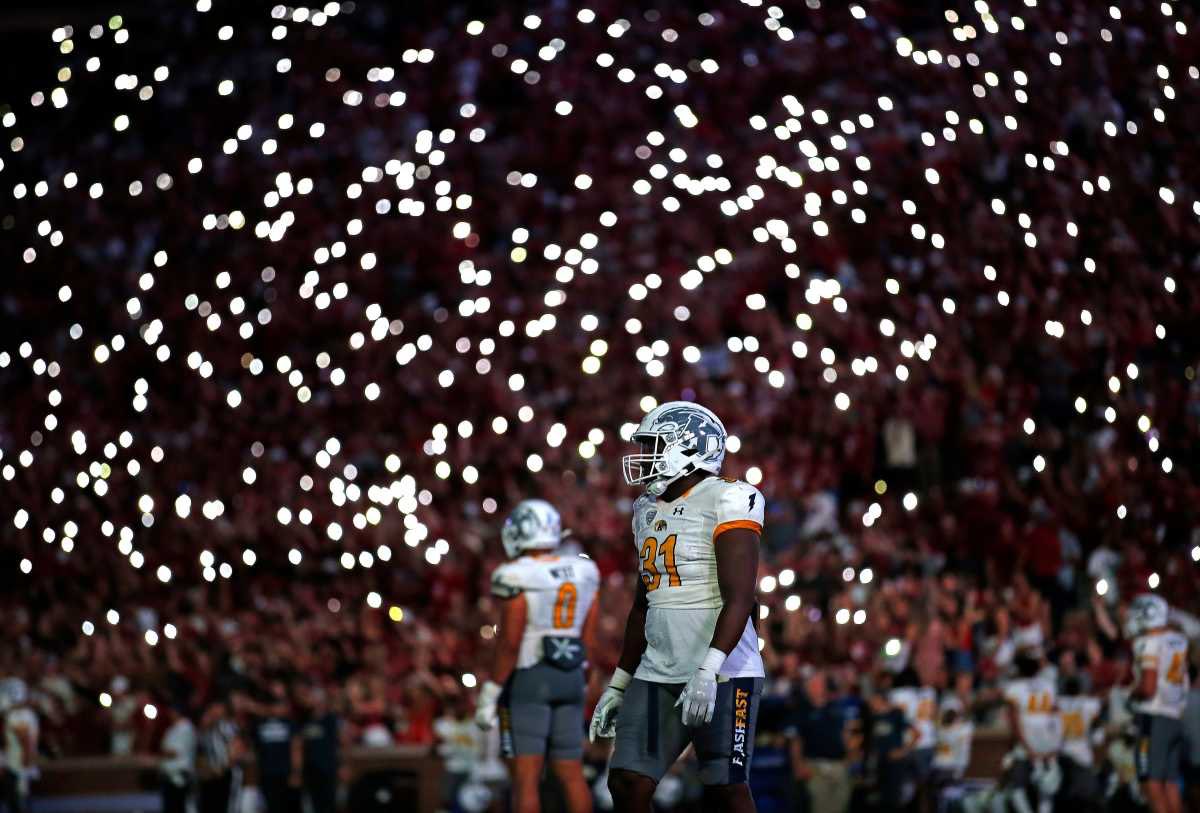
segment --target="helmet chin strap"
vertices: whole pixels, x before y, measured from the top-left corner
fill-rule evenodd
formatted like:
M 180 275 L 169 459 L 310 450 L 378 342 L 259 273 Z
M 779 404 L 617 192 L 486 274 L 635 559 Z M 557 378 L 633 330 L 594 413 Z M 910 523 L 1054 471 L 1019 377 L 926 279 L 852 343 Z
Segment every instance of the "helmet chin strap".
M 681 448 L 677 445 L 672 445 L 664 450 L 663 457 L 671 462 L 670 468 L 678 467 L 678 472 L 672 476 L 666 476 L 655 480 L 647 485 L 646 492 L 652 496 L 657 497 L 661 496 L 670 485 L 677 480 L 697 470 L 693 457 L 697 456 L 695 450 Z
M 653 481 L 646 486 L 646 493 L 654 497 L 658 497 L 662 495 L 672 483 L 698 470 L 694 465 L 690 465 L 674 476 L 669 478 L 663 478 Z

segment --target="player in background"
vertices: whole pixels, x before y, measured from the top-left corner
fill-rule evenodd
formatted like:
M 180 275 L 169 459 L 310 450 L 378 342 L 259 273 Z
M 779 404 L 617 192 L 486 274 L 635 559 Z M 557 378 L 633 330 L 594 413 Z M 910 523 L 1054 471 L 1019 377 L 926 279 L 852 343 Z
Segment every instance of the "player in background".
M 1185 738 L 1189 745 L 1189 756 L 1187 761 L 1185 786 L 1187 794 L 1188 810 L 1200 810 L 1200 674 L 1194 664 L 1189 670 L 1191 685 L 1181 721 L 1184 727 Z
M 640 582 L 628 617 L 620 663 L 593 713 L 591 737 L 616 737 L 608 784 L 618 811 L 649 813 L 656 785 L 690 743 L 699 761 L 705 810 L 739 813 L 756 809 L 747 783 L 764 674 L 753 618 L 760 538 L 764 516 L 764 499 L 757 489 L 746 483 L 719 477 L 728 437 L 720 420 L 710 410 L 691 402 L 667 402 L 650 411 L 631 436 L 641 451 L 623 458 L 626 482 L 646 488 L 634 504 L 632 522 L 635 550 L 640 560 Z
M 946 693 L 939 704 L 936 732 L 936 743 L 932 766 L 931 783 L 935 788 L 942 788 L 960 782 L 970 763 L 974 726 L 966 706 L 956 694 Z
M 1183 807 L 1179 786 L 1187 745 L 1183 735 L 1182 717 L 1189 689 L 1189 682 L 1186 637 L 1168 627 L 1169 607 L 1165 600 L 1153 594 L 1141 594 L 1131 601 L 1126 620 L 1126 635 L 1132 639 L 1134 656 L 1134 686 L 1131 694 L 1138 736 L 1135 754 L 1139 782 L 1152 813 L 1182 813 Z
M 0 683 L 0 707 L 5 711 L 2 718 L 3 748 L 3 763 L 0 768 L 0 802 L 4 802 L 10 813 L 25 813 L 29 808 L 31 782 L 37 777 L 37 765 L 39 724 L 37 714 L 30 706 L 28 688 L 22 679 L 14 677 Z
M 909 727 L 906 744 L 909 756 L 906 768 L 907 778 L 916 790 L 918 803 L 916 808 L 921 811 L 931 811 L 933 801 L 930 794 L 928 781 L 932 769 L 936 743 L 937 693 L 931 686 L 921 685 L 916 671 L 910 667 L 899 672 L 888 696 L 889 703 L 902 711 Z
M 910 753 L 906 744 L 912 741 L 911 730 L 902 710 L 891 704 L 883 690 L 872 691 L 868 698 L 868 743 L 866 763 L 866 773 L 872 778 L 879 797 L 879 810 L 890 813 L 907 809 L 906 788 Z
M 509 561 L 496 569 L 491 582 L 491 593 L 503 601 L 491 677 L 480 689 L 475 722 L 489 730 L 499 718 L 502 755 L 509 761 L 514 791 L 513 813 L 537 813 L 540 809 L 539 786 L 546 759 L 562 786 L 570 813 L 591 813 L 591 795 L 582 771 L 583 713 L 586 651 L 594 645 L 598 605 L 595 600 L 599 584 L 599 571 L 594 562 L 584 556 L 560 554 L 557 549 L 565 536 L 557 510 L 543 499 L 521 501 L 503 525 L 501 537 Z
M 1035 796 L 1040 797 L 1040 808 L 1048 808 L 1062 778 L 1057 763 L 1057 755 L 1061 745 L 1061 728 L 1056 705 L 1056 687 L 1052 681 L 1041 675 L 1042 665 L 1039 653 L 1022 649 L 1013 661 L 1019 676 L 1003 685 L 1003 696 L 1008 708 L 1009 725 L 1014 740 L 1013 747 L 1005 758 L 1006 772 L 1003 782 L 1005 795 L 1009 804 L 1019 813 L 1033 813 L 1034 809 L 1031 799 Z
M 1099 779 L 1095 769 L 1095 759 L 1093 751 L 1093 740 L 1102 736 L 1101 718 L 1102 704 L 1101 699 L 1083 694 L 1080 678 L 1073 676 L 1064 681 L 1062 691 L 1057 700 L 1062 736 L 1060 763 L 1063 773 L 1063 785 L 1058 798 L 1059 803 L 1074 803 L 1082 805 L 1083 809 L 1099 804 L 1100 792 Z

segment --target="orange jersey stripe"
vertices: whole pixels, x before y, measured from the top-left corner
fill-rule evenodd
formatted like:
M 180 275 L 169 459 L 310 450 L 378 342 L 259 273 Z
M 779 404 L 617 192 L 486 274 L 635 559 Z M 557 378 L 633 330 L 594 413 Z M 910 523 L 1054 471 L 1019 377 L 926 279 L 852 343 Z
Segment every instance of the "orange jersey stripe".
M 727 531 L 735 529 L 748 529 L 753 531 L 757 534 L 761 535 L 762 531 L 762 527 L 759 523 L 752 520 L 745 519 L 729 521 L 720 524 L 714 529 L 713 536 L 714 541 L 722 534 Z

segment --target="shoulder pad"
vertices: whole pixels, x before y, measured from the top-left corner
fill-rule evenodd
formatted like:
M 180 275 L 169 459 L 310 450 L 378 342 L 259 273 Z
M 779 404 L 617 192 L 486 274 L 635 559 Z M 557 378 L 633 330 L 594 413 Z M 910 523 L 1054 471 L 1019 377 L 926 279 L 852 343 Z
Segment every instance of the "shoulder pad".
M 506 599 L 513 598 L 522 592 L 523 586 L 516 570 L 509 564 L 505 564 L 496 569 L 492 576 L 491 583 L 491 595 Z

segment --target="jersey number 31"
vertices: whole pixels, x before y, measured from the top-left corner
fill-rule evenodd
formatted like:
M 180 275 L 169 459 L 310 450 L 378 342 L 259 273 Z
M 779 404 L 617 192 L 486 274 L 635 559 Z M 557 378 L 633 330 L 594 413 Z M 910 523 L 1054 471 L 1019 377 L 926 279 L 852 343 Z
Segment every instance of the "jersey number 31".
M 676 535 L 672 534 L 660 543 L 653 537 L 646 538 L 641 548 L 642 578 L 648 593 L 661 587 L 662 575 L 657 566 L 656 561 L 661 551 L 664 566 L 668 579 L 668 587 L 681 587 L 681 582 L 677 569 L 675 555 Z

